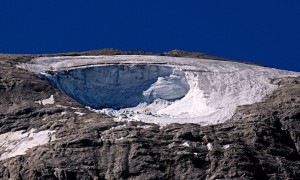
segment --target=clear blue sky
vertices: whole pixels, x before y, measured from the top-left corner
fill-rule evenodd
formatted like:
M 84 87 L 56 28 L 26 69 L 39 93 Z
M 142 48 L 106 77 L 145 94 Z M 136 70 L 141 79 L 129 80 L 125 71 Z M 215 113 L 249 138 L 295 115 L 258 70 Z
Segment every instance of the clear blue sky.
M 0 53 L 50 53 L 74 51 L 81 51 L 104 48 L 117 48 L 123 50 L 138 50 L 154 52 L 164 52 L 174 49 L 202 52 L 233 59 L 255 62 L 278 68 L 300 71 L 300 0 L 193 0 L 105 0 L 0 0 Z

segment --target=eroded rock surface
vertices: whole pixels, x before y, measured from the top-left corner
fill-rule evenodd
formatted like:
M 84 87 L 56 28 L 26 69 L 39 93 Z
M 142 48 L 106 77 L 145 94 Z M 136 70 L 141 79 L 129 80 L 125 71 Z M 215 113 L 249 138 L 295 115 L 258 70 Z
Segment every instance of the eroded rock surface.
M 173 124 L 162 127 L 154 124 L 139 122 L 116 122 L 104 115 L 90 111 L 50 86 L 48 82 L 24 70 L 15 68 L 16 61 L 27 61 L 25 56 L 1 56 L 0 75 L 0 134 L 23 130 L 28 133 L 32 128 L 39 132 L 47 130 L 55 131 L 56 140 L 27 150 L 26 154 L 5 159 L 0 161 L 0 180 L 43 179 L 63 180 L 84 179 L 90 180 L 101 179 L 300 179 L 300 171 L 300 78 L 282 78 L 273 80 L 274 84 L 281 86 L 261 102 L 239 107 L 230 121 L 222 124 L 207 126 L 202 126 L 195 124 Z M 38 103 L 42 100 L 49 100 L 53 94 L 54 103 Z M 1 155 L 5 149 L 0 146 Z

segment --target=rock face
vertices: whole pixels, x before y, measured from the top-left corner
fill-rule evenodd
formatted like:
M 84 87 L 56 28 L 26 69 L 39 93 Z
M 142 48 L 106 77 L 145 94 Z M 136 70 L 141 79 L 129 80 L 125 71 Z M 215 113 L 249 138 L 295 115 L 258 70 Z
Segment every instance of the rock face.
M 15 67 L 20 62 L 28 62 L 33 56 L 0 55 L 0 135 L 11 132 L 36 133 L 50 131 L 55 134 L 55 140 L 48 139 L 48 143 L 28 148 L 25 154 L 3 159 L 3 153 L 11 152 L 4 143 L 0 141 L 0 179 L 6 180 L 43 179 L 63 180 L 84 179 L 90 180 L 101 179 L 300 179 L 300 77 L 294 77 L 273 79 L 272 83 L 279 87 L 269 94 L 260 102 L 248 105 L 239 106 L 230 120 L 224 123 L 214 125 L 204 126 L 197 124 L 171 124 L 161 127 L 156 124 L 133 121 L 129 122 L 117 122 L 105 115 L 91 111 L 76 102 L 51 86 L 46 79 L 42 79 L 32 73 Z

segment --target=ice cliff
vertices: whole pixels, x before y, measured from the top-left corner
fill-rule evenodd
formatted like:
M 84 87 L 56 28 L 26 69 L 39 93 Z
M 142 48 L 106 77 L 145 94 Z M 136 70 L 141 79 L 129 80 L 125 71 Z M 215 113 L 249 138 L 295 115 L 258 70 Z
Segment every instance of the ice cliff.
M 189 85 L 183 72 L 169 67 L 149 65 L 110 65 L 106 66 L 100 66 L 85 68 L 71 69 L 73 70 L 59 72 L 52 75 L 46 75 L 45 77 L 55 86 L 63 92 L 77 101 L 86 106 L 96 109 L 110 108 L 114 109 L 118 109 L 137 106 L 141 103 L 151 103 L 156 99 L 168 100 L 173 101 L 181 98 L 185 96 L 189 90 Z

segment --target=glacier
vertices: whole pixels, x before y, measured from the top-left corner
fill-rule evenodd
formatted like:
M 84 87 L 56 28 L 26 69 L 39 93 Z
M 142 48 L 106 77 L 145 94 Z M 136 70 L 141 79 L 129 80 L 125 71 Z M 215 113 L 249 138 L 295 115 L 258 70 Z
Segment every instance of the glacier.
M 291 76 L 295 77 L 300 75 L 300 73 L 281 70 L 236 62 L 179 57 L 154 56 L 132 55 L 117 55 L 113 56 L 69 56 L 45 57 L 37 58 L 28 63 L 19 65 L 19 67 L 33 72 L 47 79 L 51 84 L 59 89 L 64 93 L 83 105 L 94 111 L 106 114 L 113 117 L 119 121 L 141 121 L 163 125 L 171 123 L 188 123 L 213 124 L 225 122 L 233 116 L 237 107 L 243 105 L 250 104 L 261 101 L 265 96 L 277 88 L 278 86 L 270 83 L 271 79 Z

